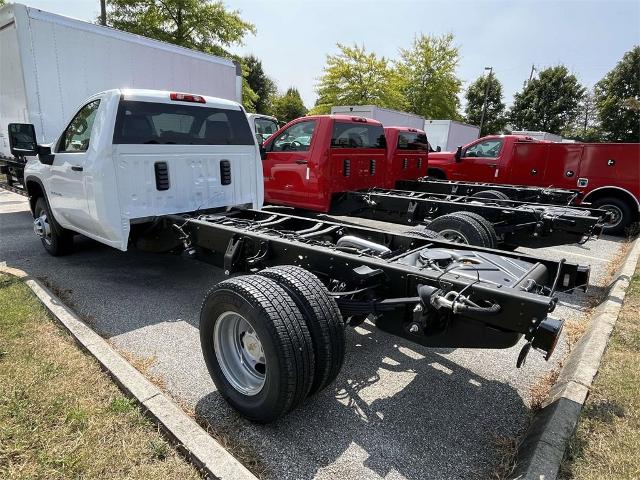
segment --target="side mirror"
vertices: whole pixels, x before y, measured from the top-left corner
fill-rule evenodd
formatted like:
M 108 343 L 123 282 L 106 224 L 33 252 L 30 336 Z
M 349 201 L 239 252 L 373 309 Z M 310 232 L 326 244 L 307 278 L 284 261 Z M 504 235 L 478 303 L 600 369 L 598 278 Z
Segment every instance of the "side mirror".
M 262 142 L 259 145 L 260 156 L 262 160 L 265 160 L 267 157 L 267 152 Z
M 24 124 L 12 123 L 8 125 L 8 130 L 10 149 L 11 153 L 16 156 L 35 156 L 38 152 L 38 148 L 36 138 L 35 129 L 32 124 Z
M 462 146 L 458 146 L 455 155 L 455 160 L 457 163 L 461 162 L 462 158 Z
M 441 152 L 442 150 L 441 146 L 437 146 L 436 148 L 436 152 Z
M 48 165 L 52 165 L 54 160 L 54 156 L 51 152 L 51 147 L 47 145 L 38 145 L 38 155 L 39 161 L 43 164 Z

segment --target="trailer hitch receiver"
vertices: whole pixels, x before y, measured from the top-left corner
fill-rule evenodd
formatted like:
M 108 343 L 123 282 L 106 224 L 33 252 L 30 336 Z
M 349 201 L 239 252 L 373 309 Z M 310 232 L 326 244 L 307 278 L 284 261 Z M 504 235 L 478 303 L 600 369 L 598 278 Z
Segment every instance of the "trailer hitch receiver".
M 539 351 L 545 353 L 545 360 L 549 360 L 555 349 L 561 334 L 564 322 L 561 320 L 550 318 L 545 318 L 540 324 L 536 330 L 533 338 L 529 338 L 528 342 L 524 345 L 518 357 L 516 366 L 519 368 L 525 364 L 526 358 L 529 352 L 532 347 Z

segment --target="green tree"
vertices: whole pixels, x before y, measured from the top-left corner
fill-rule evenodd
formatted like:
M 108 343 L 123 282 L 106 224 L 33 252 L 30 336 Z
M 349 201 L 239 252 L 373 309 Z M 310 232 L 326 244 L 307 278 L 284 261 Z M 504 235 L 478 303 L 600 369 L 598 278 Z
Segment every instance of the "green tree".
M 579 103 L 576 117 L 573 123 L 567 129 L 562 132 L 562 136 L 568 138 L 584 142 L 596 142 L 601 141 L 603 137 L 600 123 L 598 118 L 596 106 L 595 95 L 593 91 L 587 91 Z
M 514 95 L 514 103 L 509 114 L 510 120 L 515 130 L 538 130 L 558 134 L 570 127 L 577 117 L 580 102 L 585 92 L 584 87 L 580 85 L 575 75 L 571 74 L 565 66 L 560 65 L 540 71 L 539 76 L 526 83 L 522 91 Z
M 476 81 L 469 85 L 465 95 L 466 100 L 465 113 L 465 121 L 473 125 L 480 125 L 485 97 L 487 97 L 486 113 L 481 134 L 488 135 L 502 133 L 506 125 L 505 106 L 502 100 L 502 85 L 492 72 L 490 75 L 479 77 Z M 484 95 L 487 91 L 487 82 L 489 87 L 488 94 Z
M 256 95 L 254 106 L 256 113 L 265 114 L 271 114 L 272 102 L 277 92 L 277 88 L 275 82 L 265 74 L 261 61 L 253 55 L 243 57 L 242 62 L 246 69 L 247 74 L 245 78 L 249 86 Z
M 327 62 L 316 89 L 319 98 L 311 112 L 315 114 L 329 113 L 331 107 L 337 105 L 360 105 L 371 104 L 383 107 L 401 109 L 406 105 L 400 89 L 400 84 L 397 74 L 391 66 L 389 61 L 385 57 L 378 58 L 375 53 L 368 53 L 364 46 L 348 46 L 336 44 L 340 52 L 336 55 L 327 55 Z
M 237 10 L 227 10 L 222 1 L 206 0 L 108 0 L 107 24 L 111 27 L 211 54 L 228 57 L 240 61 L 228 52 L 229 47 L 240 44 L 245 35 L 256 32 L 255 26 L 243 20 Z M 248 72 L 243 66 L 243 105 L 249 110 L 253 110 L 258 97 L 249 85 L 246 79 Z
M 460 118 L 458 111 L 460 104 L 458 96 L 462 84 L 455 72 L 459 59 L 459 49 L 453 44 L 454 40 L 453 34 L 447 34 L 439 37 L 424 35 L 420 35 L 414 39 L 413 44 L 410 49 L 400 49 L 400 60 L 397 64 L 397 70 L 402 80 L 402 89 L 410 111 L 427 118 L 438 119 L 456 119 Z
M 229 56 L 227 48 L 240 43 L 246 34 L 256 32 L 255 26 L 242 19 L 238 10 L 228 11 L 222 1 L 202 0 L 108 0 L 108 25 L 118 29 L 216 55 Z
M 602 126 L 604 137 L 607 141 L 622 142 L 640 142 L 640 45 L 636 45 L 630 51 L 625 53 L 622 59 L 595 87 L 596 107 Z
M 295 87 L 290 87 L 284 95 L 279 96 L 274 100 L 272 112 L 280 122 L 288 122 L 296 118 L 302 117 L 307 114 L 307 108 L 305 107 L 299 92 Z

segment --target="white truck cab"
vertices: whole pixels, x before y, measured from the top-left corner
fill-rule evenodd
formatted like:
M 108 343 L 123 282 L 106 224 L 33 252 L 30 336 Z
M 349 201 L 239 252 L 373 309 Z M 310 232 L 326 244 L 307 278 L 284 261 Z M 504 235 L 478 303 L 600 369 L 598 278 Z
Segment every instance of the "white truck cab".
M 123 251 L 128 248 L 131 225 L 147 223 L 162 215 L 192 212 L 200 210 L 236 207 L 262 208 L 263 199 L 262 169 L 258 147 L 242 106 L 235 102 L 212 97 L 164 91 L 125 89 L 103 91 L 87 98 L 71 117 L 67 125 L 52 144 L 45 146 L 37 145 L 33 126 L 29 124 L 11 124 L 8 130 L 13 155 L 31 156 L 25 168 L 25 181 L 35 219 L 34 228 L 50 251 L 53 243 L 65 243 L 74 231 Z

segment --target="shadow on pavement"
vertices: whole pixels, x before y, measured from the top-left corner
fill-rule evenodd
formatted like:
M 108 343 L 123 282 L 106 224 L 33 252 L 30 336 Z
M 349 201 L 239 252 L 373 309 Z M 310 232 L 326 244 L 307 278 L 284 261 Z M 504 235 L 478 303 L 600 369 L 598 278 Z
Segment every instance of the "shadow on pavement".
M 323 470 L 329 477 L 370 478 L 375 474 L 383 478 L 393 473 L 410 479 L 485 478 L 502 453 L 495 448 L 497 434 L 494 428 L 496 416 L 524 416 L 528 410 L 516 390 L 508 384 L 485 379 L 450 361 L 438 350 L 429 350 L 378 332 L 361 331 L 347 336 L 348 357 L 342 372 L 334 384 L 276 423 L 268 426 L 256 425 L 242 418 L 226 404 L 218 392 L 214 391 L 203 397 L 195 406 L 196 417 L 237 444 L 256 446 L 262 451 L 261 463 L 267 464 L 267 478 L 311 478 Z M 391 395 L 380 399 L 380 381 Z M 495 455 L 487 458 L 487 443 Z

